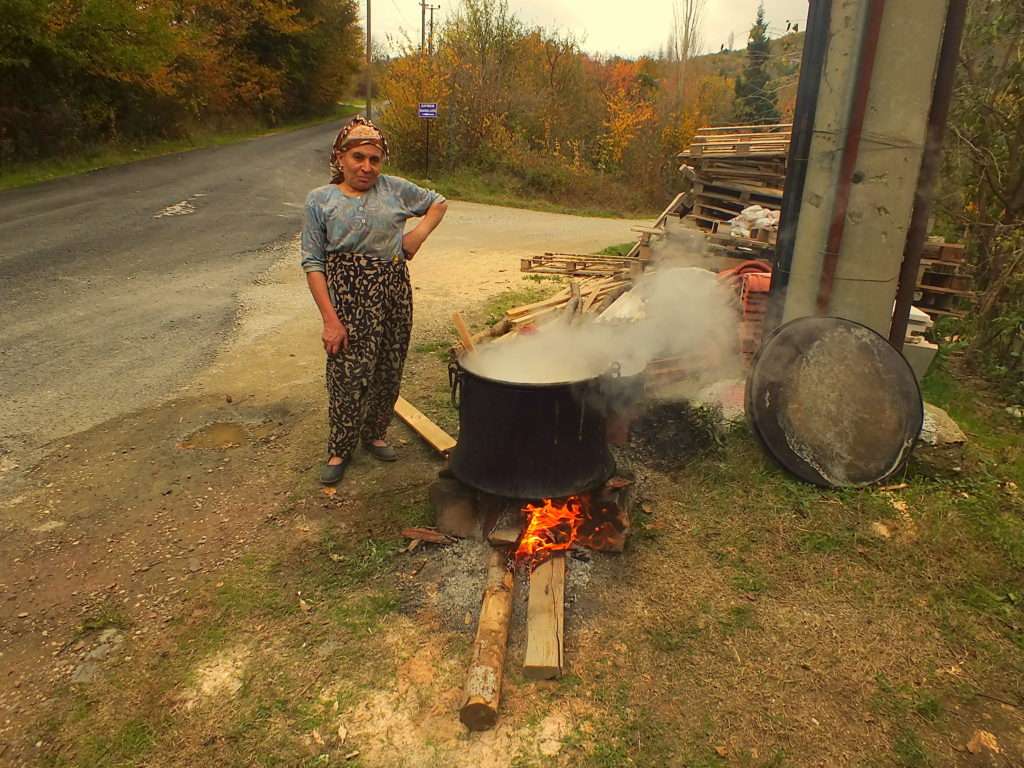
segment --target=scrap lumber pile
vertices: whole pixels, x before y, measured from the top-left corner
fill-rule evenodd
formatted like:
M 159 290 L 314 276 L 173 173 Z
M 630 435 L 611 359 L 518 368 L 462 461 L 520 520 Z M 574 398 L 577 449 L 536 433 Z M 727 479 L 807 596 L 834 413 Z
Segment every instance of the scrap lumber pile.
M 569 254 L 546 252 L 544 255 L 521 259 L 521 272 L 534 274 L 563 275 L 581 277 L 613 277 L 627 274 L 643 266 L 637 258 L 623 256 Z
M 976 295 L 972 290 L 973 279 L 964 263 L 964 245 L 946 243 L 940 239 L 927 241 L 922 251 L 921 268 L 915 295 L 915 305 L 935 319 L 945 316 L 963 317 L 965 313 L 964 305 L 972 303 Z
M 742 213 L 745 208 L 756 205 L 771 211 L 779 211 L 781 207 L 792 124 L 773 125 L 733 126 L 700 128 L 691 145 L 678 156 L 683 162 L 679 170 L 689 179 L 691 185 L 686 202 L 691 210 L 689 217 L 708 237 L 710 243 L 743 258 L 748 258 L 753 254 L 769 256 L 774 249 L 773 237 L 767 233 L 753 233 L 751 238 L 734 238 L 725 223 Z
M 506 311 L 505 321 L 510 331 L 552 317 L 555 313 L 564 312 L 571 314 L 600 313 L 632 286 L 632 280 L 624 271 L 605 277 L 592 277 L 580 281 L 572 280 L 570 284 L 550 298 L 537 302 L 512 308 Z

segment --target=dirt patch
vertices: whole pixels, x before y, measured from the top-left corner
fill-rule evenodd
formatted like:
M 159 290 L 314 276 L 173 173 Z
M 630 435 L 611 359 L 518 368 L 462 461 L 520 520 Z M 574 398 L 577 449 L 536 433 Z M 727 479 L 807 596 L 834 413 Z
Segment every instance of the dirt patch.
M 202 705 L 218 702 L 223 705 L 225 700 L 234 697 L 240 690 L 243 684 L 243 678 L 252 655 L 251 649 L 244 646 L 236 646 L 219 652 L 212 658 L 205 661 L 198 666 L 195 672 L 196 680 L 194 686 L 184 692 L 181 698 L 181 704 L 188 711 Z

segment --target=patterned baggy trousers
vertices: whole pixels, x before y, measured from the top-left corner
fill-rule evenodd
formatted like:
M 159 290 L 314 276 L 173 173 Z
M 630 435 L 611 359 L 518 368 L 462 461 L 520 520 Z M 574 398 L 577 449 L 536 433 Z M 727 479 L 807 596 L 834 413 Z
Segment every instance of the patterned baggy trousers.
M 325 274 L 332 302 L 340 319 L 348 333 L 348 349 L 327 356 L 326 381 L 329 400 L 330 437 L 328 443 L 328 455 L 348 459 L 360 438 L 364 443 L 383 438 L 397 400 L 412 327 L 412 292 L 406 261 L 385 261 L 358 254 L 335 253 L 327 255 Z

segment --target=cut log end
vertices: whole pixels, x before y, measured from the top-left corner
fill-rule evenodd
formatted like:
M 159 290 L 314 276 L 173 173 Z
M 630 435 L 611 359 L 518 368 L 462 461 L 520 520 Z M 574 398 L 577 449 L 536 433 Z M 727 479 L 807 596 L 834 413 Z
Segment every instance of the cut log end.
M 481 700 L 474 702 L 467 702 L 462 708 L 460 714 L 460 720 L 470 731 L 482 731 L 491 729 L 495 726 L 498 718 L 497 708 L 491 705 L 488 701 Z

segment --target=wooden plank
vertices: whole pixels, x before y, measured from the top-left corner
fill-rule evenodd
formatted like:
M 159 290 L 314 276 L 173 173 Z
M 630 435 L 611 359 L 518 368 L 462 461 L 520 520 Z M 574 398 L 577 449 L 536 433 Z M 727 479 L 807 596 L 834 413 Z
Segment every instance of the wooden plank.
M 506 317 L 513 318 L 528 314 L 538 309 L 556 305 L 569 299 L 570 293 L 568 288 L 564 288 L 550 298 L 530 304 L 514 307 L 506 311 Z
M 536 567 L 531 574 L 527 621 L 527 647 L 524 664 L 524 676 L 534 679 L 550 679 L 561 676 L 564 660 L 564 646 L 563 642 L 564 616 L 565 556 L 559 551 Z
M 452 316 L 452 319 L 463 347 L 467 352 L 471 352 L 475 351 L 475 345 L 467 325 L 459 312 L 455 311 Z
M 467 673 L 463 701 L 460 711 L 460 719 L 470 730 L 477 731 L 490 729 L 496 724 L 500 697 L 515 582 L 514 575 L 506 565 L 504 552 L 493 549 L 489 555 L 487 582 L 484 592 L 473 651 L 473 657 Z
M 976 292 L 969 290 L 961 290 L 926 284 L 919 284 L 915 287 L 920 291 L 927 293 L 939 294 L 956 296 L 968 298 L 975 298 Z
M 757 129 L 766 129 L 767 131 L 792 130 L 793 123 L 778 123 L 776 124 L 756 124 L 723 126 L 706 126 L 698 129 L 698 133 L 705 133 L 735 131 L 745 130 L 750 131 Z
M 456 441 L 404 398 L 399 396 L 394 409 L 396 414 L 409 426 L 429 443 L 436 451 L 446 456 L 455 445 Z

